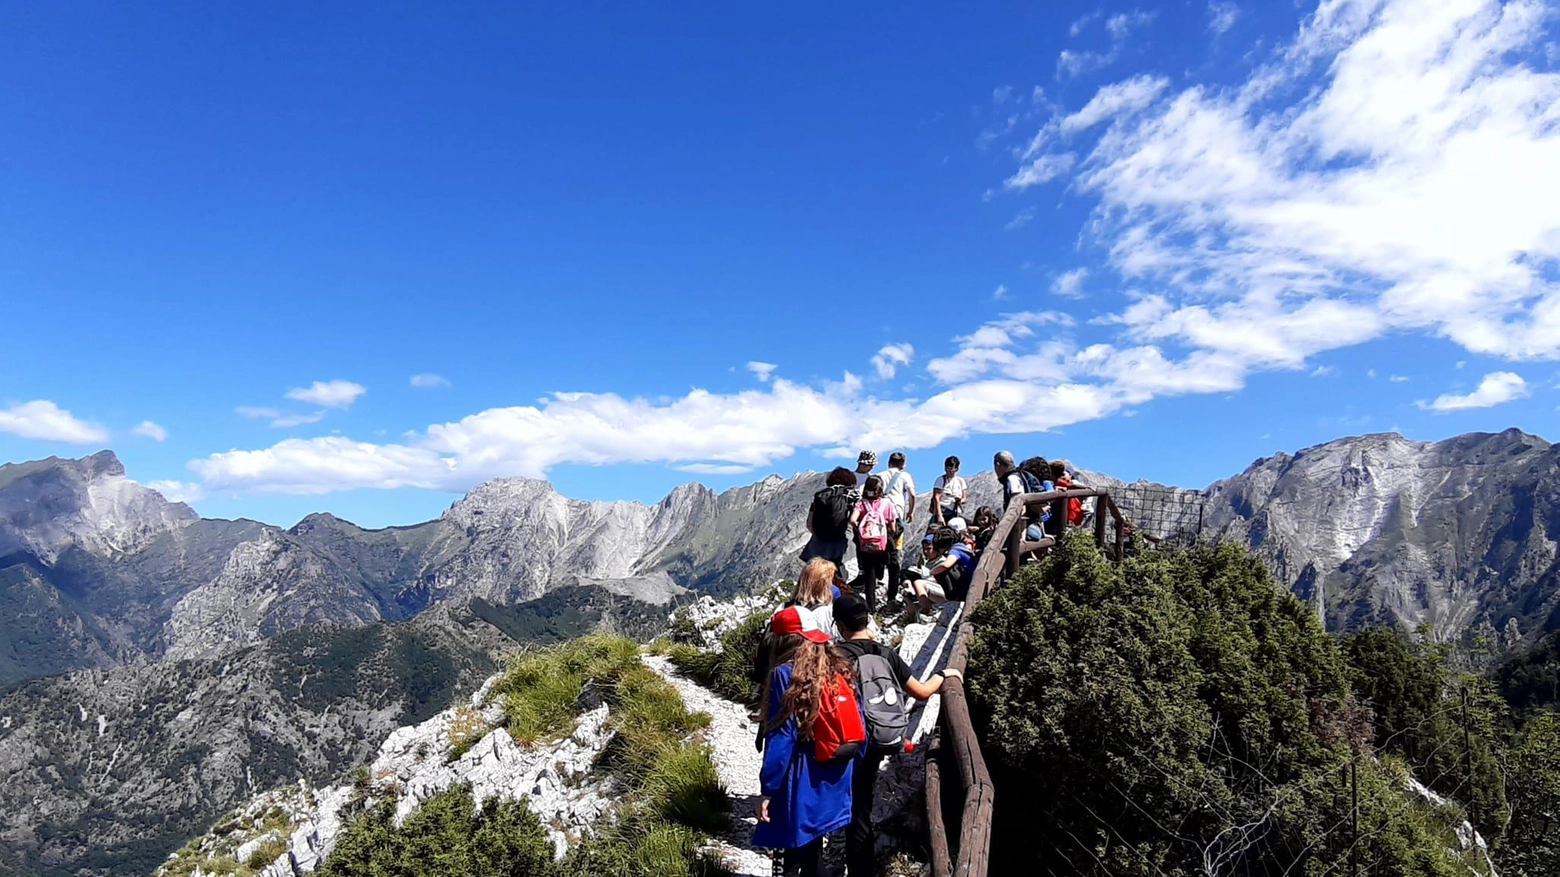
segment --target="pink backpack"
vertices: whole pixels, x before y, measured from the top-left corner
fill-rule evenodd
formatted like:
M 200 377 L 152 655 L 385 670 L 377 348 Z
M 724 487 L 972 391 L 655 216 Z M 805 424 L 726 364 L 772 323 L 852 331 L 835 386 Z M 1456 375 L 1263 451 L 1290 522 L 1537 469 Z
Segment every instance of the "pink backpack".
M 891 507 L 891 502 L 884 497 L 873 501 L 862 500 L 857 506 L 861 513 L 858 523 L 858 533 L 859 539 L 858 550 L 870 553 L 879 553 L 886 552 L 888 548 L 888 527 L 886 507 Z

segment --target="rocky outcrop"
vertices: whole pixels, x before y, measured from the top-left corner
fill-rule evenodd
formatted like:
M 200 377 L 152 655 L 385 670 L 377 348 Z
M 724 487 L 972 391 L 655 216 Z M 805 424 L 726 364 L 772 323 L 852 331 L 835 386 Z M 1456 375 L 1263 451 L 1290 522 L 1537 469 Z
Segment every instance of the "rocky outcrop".
M 259 796 L 177 854 L 157 874 L 174 873 L 184 861 L 206 862 L 226 855 L 239 862 L 258 864 L 261 877 L 297 877 L 314 872 L 328 859 L 352 817 L 387 801 L 393 806 L 396 825 L 401 823 L 428 799 L 458 786 L 468 786 L 474 802 L 524 799 L 540 819 L 559 857 L 611 809 L 614 782 L 607 776 L 591 774 L 592 764 L 612 737 L 607 727 L 608 708 L 603 703 L 581 715 L 572 734 L 559 741 L 522 748 L 501 726 L 502 706 L 487 700 L 487 693 L 499 677 L 494 675 L 464 705 L 448 709 L 419 724 L 392 731 L 358 782 L 315 789 L 306 782 Z

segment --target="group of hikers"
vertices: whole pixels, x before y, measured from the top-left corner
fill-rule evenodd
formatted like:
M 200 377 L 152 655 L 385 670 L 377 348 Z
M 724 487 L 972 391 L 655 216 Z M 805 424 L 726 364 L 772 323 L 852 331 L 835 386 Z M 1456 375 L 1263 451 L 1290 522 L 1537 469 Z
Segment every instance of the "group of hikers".
M 805 524 L 810 535 L 800 557 L 804 563 L 822 557 L 843 571 L 846 553 L 854 543 L 858 572 L 850 588 L 864 597 L 869 613 L 878 614 L 878 592 L 886 573 L 889 599 L 902 601 L 907 621 L 917 620 L 943 602 L 964 600 L 979 555 L 985 548 L 1000 521 L 1000 512 L 986 505 L 967 510 L 968 484 L 960 475 L 960 458 L 950 455 L 932 487 L 927 530 L 920 540 L 920 553 L 907 563 L 904 550 L 907 525 L 915 516 L 917 497 L 915 480 L 905 468 L 906 455 L 893 452 L 883 473 L 874 473 L 878 460 L 874 451 L 862 450 L 854 471 L 838 466 L 826 478 L 825 487 L 814 495 Z M 996 453 L 992 463 L 1002 489 L 1004 511 L 1015 496 L 1077 486 L 1066 461 L 1049 461 L 1037 456 L 1018 463 L 1010 451 Z M 1033 542 L 1055 529 L 1048 508 L 1026 516 L 1026 538 Z M 1085 514 L 1081 501 L 1073 498 L 1066 509 L 1072 524 L 1081 524 Z
M 755 743 L 763 754 L 754 846 L 781 850 L 776 872 L 787 877 L 821 876 L 824 835 L 846 828 L 846 865 L 848 877 L 875 877 L 876 833 L 872 818 L 875 785 L 885 758 L 912 749 L 906 698 L 924 700 L 939 692 L 947 678 L 959 678 L 957 669 L 938 670 L 922 681 L 895 649 L 878 641 L 875 622 L 879 582 L 886 572 L 890 592 L 904 600 L 906 615 L 919 620 L 938 603 L 964 600 L 976 566 L 1000 519 L 998 511 L 982 506 L 966 519 L 967 482 L 959 476 L 960 460 L 949 456 L 932 490 L 930 521 L 918 563 L 903 563 L 904 526 L 915 514 L 916 490 L 902 453 L 891 454 L 887 471 L 875 475 L 876 454 L 862 450 L 855 471 L 836 467 L 814 498 L 808 514 L 809 541 L 801 556 L 805 564 L 790 602 L 772 616 L 753 666 L 753 680 L 758 686 L 760 723 Z M 1020 464 L 1005 450 L 993 458 L 1005 509 L 1018 495 L 1074 487 L 1066 463 L 1033 458 Z M 1037 512 L 1024 524 L 1031 542 L 1052 531 L 1049 512 Z M 844 555 L 854 541 L 859 574 L 846 581 Z M 1066 514 L 1081 524 L 1083 509 L 1068 502 Z

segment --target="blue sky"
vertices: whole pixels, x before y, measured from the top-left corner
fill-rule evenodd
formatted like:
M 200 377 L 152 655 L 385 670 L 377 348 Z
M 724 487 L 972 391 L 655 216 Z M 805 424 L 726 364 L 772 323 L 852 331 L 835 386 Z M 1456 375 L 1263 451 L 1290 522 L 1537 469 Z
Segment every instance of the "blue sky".
M 1423 440 L 1514 425 L 1553 439 L 1560 396 L 1560 51 L 1556 7 L 1537 2 L 1332 0 L 1322 4 L 981 4 L 971 7 L 552 4 L 532 9 L 392 4 L 0 4 L 0 385 L 0 461 L 117 450 L 133 478 L 193 499 L 203 513 L 288 523 L 319 509 L 375 526 L 429 518 L 469 486 L 494 475 L 546 476 L 573 497 L 654 500 L 687 479 L 722 487 L 834 464 L 860 446 L 907 449 L 924 482 L 951 451 L 980 469 L 999 446 L 1117 474 L 1201 486 L 1268 453 L 1389 428 Z

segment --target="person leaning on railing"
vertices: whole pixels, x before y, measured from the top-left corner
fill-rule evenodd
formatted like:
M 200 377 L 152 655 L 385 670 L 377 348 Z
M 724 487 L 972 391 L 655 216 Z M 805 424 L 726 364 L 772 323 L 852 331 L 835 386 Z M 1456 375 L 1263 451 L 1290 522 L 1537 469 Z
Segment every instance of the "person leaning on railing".
M 1044 492 L 1052 489 L 1049 481 L 1042 481 L 1032 473 L 1020 468 L 1011 452 L 1004 450 L 993 456 L 993 467 L 1003 490 L 1003 510 L 1008 509 L 1015 497 L 1028 493 Z M 1025 537 L 1026 541 L 1037 541 L 1044 536 L 1042 525 L 1047 512 L 1026 510 L 1024 516 L 1026 524 Z

